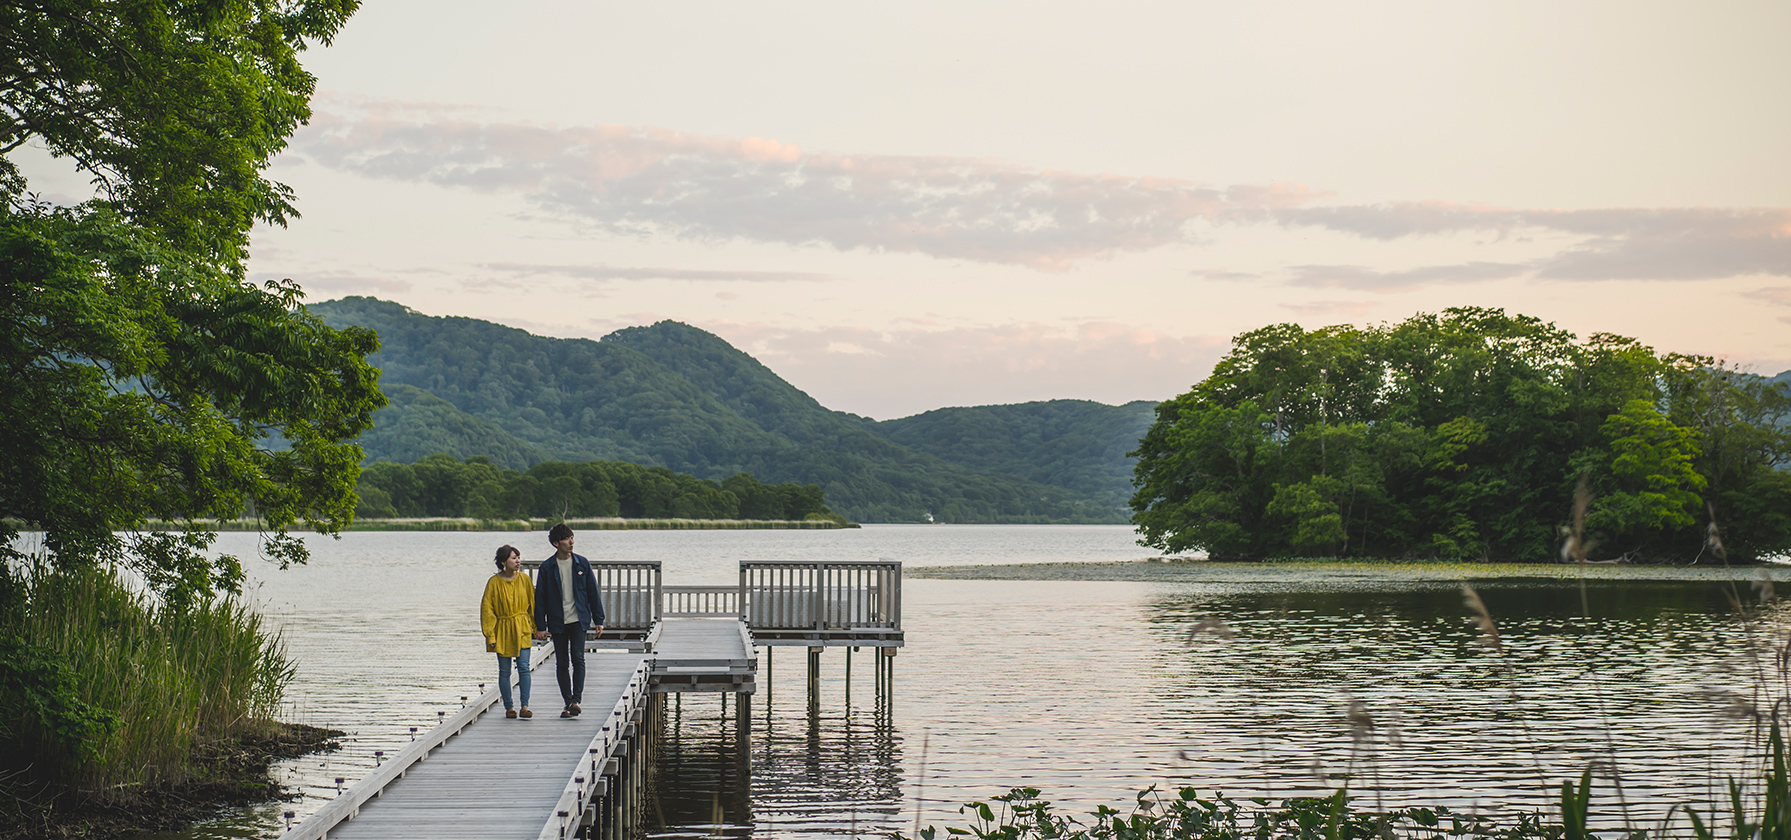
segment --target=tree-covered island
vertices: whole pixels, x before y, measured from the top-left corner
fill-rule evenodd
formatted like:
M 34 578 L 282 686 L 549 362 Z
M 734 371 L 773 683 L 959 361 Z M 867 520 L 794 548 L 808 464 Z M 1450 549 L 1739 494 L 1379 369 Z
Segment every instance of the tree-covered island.
M 1791 396 L 1787 384 L 1744 373 L 1711 357 L 1658 353 L 1630 338 L 1600 333 L 1581 341 L 1551 323 L 1494 309 L 1458 308 L 1377 327 L 1338 326 L 1309 331 L 1287 323 L 1237 335 L 1232 351 L 1192 390 L 1157 407 L 1157 420 L 1140 442 L 1132 508 L 1144 544 L 1172 552 L 1203 550 L 1215 558 L 1344 557 L 1546 560 L 1560 556 L 1570 534 L 1584 559 L 1659 562 L 1753 561 L 1791 548 Z

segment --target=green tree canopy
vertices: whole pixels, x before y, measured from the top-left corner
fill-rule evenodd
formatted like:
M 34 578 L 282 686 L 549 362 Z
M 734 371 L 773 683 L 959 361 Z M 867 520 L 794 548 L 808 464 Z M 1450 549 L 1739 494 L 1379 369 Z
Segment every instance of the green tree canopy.
M 303 560 L 303 545 L 285 534 L 297 522 L 331 532 L 352 519 L 360 451 L 352 442 L 384 401 L 365 356 L 379 346 L 370 330 L 334 330 L 300 307 L 301 291 L 288 281 L 254 286 L 242 280 L 248 230 L 257 221 L 282 222 L 292 214 L 289 192 L 260 174 L 307 112 L 312 80 L 295 61 L 308 40 L 326 42 L 356 5 L 352 0 L 292 2 L 53 2 L 0 3 L 0 147 L 8 156 L 33 140 L 94 176 L 99 198 L 74 207 L 54 207 L 28 196 L 29 185 L 9 156 L 0 166 L 0 362 L 7 374 L 0 405 L 7 434 L 0 441 L 0 516 L 45 530 L 45 546 L 62 564 L 129 558 L 160 592 L 177 602 L 235 586 L 242 572 L 232 557 L 209 562 L 200 552 L 211 540 L 192 520 L 255 512 L 274 533 L 271 552 L 283 560 Z M 150 518 L 187 520 L 185 533 L 117 537 Z M 0 524 L 0 546 L 9 546 L 16 530 Z
M 1684 561 L 1718 552 L 1746 559 L 1791 549 L 1791 456 L 1791 396 L 1784 385 L 1738 372 L 1711 358 L 1656 353 L 1631 339 L 1602 333 L 1582 341 L 1546 322 L 1493 309 L 1460 308 L 1376 328 L 1334 327 L 1311 331 L 1286 323 L 1244 333 L 1207 379 L 1157 409 L 1157 420 L 1140 443 L 1132 505 L 1143 543 L 1170 551 L 1205 550 L 1217 556 L 1434 556 L 1531 560 L 1553 557 L 1582 476 L 1593 494 L 1586 522 L 1597 557 Z
M 314 79 L 297 61 L 309 41 L 327 43 L 358 5 L 358 0 L 17 0 L 0 4 L 0 153 L 9 154 L 32 141 L 91 175 L 105 200 L 131 221 L 157 232 L 168 244 L 240 274 L 250 226 L 258 220 L 282 224 L 296 213 L 289 188 L 263 178 L 263 171 L 297 126 L 307 120 Z M 11 160 L 0 163 L 0 177 L 21 193 L 25 182 Z

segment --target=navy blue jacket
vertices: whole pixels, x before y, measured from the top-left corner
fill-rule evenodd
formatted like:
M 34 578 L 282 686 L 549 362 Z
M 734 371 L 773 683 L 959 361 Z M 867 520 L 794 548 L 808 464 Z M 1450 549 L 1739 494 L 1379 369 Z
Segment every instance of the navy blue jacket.
M 538 630 L 557 632 L 569 621 L 562 616 L 563 591 L 559 571 L 559 563 L 556 557 L 551 556 L 542 562 L 537 573 L 534 622 Z M 595 574 L 588 560 L 575 552 L 572 556 L 573 596 L 578 615 L 577 620 L 586 626 L 605 624 L 606 616 L 596 584 Z

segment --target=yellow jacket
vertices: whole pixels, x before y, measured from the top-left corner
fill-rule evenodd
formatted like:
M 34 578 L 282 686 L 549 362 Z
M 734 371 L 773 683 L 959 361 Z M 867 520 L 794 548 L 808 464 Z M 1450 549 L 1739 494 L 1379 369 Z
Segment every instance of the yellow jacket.
M 516 657 L 521 649 L 532 644 L 534 601 L 534 584 L 528 575 L 519 571 L 510 581 L 495 573 L 488 581 L 481 603 L 482 630 L 486 641 L 487 650 L 504 657 Z

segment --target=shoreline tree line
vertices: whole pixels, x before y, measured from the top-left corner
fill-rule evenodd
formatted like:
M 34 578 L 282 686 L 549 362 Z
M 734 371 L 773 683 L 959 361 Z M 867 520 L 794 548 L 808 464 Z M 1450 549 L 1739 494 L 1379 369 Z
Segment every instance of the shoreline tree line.
M 408 517 L 469 517 L 481 519 L 549 518 L 653 518 L 769 520 L 838 519 L 824 503 L 823 491 L 817 484 L 764 484 L 746 472 L 716 482 L 658 467 L 615 461 L 541 462 L 524 471 L 499 468 L 483 455 L 462 460 L 439 452 L 411 464 L 382 462 L 369 465 L 360 473 L 358 519 Z
M 1215 558 L 1321 557 L 1436 558 L 1531 561 L 1555 558 L 1652 562 L 1750 561 L 1791 550 L 1791 399 L 1786 384 L 1747 374 L 1710 357 L 1657 352 L 1631 338 L 1599 332 L 1583 341 L 1539 319 L 1482 308 L 1454 308 L 1379 327 L 1340 326 L 1308 331 L 1294 324 L 1273 325 L 1236 336 L 1232 351 L 1193 390 L 1158 406 L 1157 419 L 1140 443 L 1132 509 L 1143 543 L 1169 552 L 1205 551 Z

